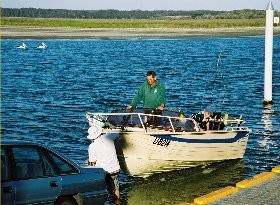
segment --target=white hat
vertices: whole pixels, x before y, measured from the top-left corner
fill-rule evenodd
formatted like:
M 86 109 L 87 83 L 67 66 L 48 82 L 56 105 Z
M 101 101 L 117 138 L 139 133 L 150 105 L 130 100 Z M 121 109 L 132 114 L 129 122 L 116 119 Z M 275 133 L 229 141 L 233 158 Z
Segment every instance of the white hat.
M 93 139 L 92 140 L 96 139 L 100 136 L 102 132 L 102 128 L 98 126 L 91 126 L 88 130 L 88 134 L 90 134 L 86 137 L 89 139 Z

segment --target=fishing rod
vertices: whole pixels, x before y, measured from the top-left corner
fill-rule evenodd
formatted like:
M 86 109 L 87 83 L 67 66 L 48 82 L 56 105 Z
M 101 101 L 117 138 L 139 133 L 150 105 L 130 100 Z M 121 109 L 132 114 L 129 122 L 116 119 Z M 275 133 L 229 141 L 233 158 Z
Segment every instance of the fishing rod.
M 209 67 L 206 72 L 207 72 L 206 78 L 205 89 L 205 95 L 209 89 L 208 89 L 211 85 L 212 83 L 212 88 L 211 92 L 210 105 L 214 104 L 213 103 L 214 93 L 216 80 L 215 79 L 217 76 L 217 71 L 216 69 L 216 73 L 213 80 L 210 80 L 210 75 L 211 71 L 213 74 L 213 69 L 210 68 L 212 67 Z M 224 52 L 222 51 L 221 50 L 217 58 L 216 67 L 217 69 L 220 66 L 222 54 Z M 201 106 L 201 110 L 203 109 L 204 103 L 206 97 L 204 96 L 202 99 Z
M 212 96 L 211 101 L 211 105 L 213 104 L 214 94 L 215 88 L 215 84 L 219 83 L 218 82 L 217 77 L 218 77 L 217 72 L 218 74 L 218 69 L 220 66 L 221 62 L 221 58 L 223 51 L 221 50 L 218 56 L 216 66 L 216 71 L 213 81 Z
M 204 91 L 204 95 L 202 97 L 201 102 L 201 106 L 200 108 L 201 112 L 204 108 L 204 106 L 205 102 L 204 102 L 207 95 L 207 88 L 210 84 L 209 81 L 210 83 L 210 79 L 209 75 L 210 76 L 211 69 L 209 66 L 206 71 L 206 79 Z
M 217 68 L 222 67 L 221 66 L 221 59 L 223 52 L 224 51 L 221 51 L 218 56 L 216 67 L 217 69 L 216 70 L 216 74 L 214 80 L 212 94 L 212 98 L 211 103 L 213 103 L 214 93 L 215 88 L 215 84 L 221 83 L 224 91 L 223 94 L 221 106 L 221 113 L 224 109 L 224 106 L 226 98 L 226 83 L 224 83 L 225 81 L 225 72 L 224 74 L 223 70 Z M 218 73 L 222 73 L 220 80 L 220 81 L 215 79 L 219 78 L 218 77 Z M 220 97 L 217 99 L 220 99 L 221 95 Z M 218 102 L 217 103 L 218 105 Z
M 224 93 L 222 103 L 221 109 L 221 113 L 224 109 L 224 106 L 226 98 L 226 93 L 227 87 L 226 86 L 227 84 L 225 82 L 225 75 L 224 74 L 226 73 L 222 72 L 223 73 L 222 78 Z M 226 75 L 229 76 L 229 74 Z

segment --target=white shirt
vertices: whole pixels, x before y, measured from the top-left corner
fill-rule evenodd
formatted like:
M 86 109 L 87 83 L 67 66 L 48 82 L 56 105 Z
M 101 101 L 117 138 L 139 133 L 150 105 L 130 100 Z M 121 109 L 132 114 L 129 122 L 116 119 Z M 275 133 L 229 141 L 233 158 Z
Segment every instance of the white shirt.
M 120 170 L 120 166 L 117 158 L 115 146 L 113 140 L 108 138 L 106 134 L 104 134 L 99 137 L 92 142 L 89 146 L 88 152 L 89 154 L 89 162 L 96 162 L 96 166 L 102 168 L 106 171 L 110 173 L 118 172 Z

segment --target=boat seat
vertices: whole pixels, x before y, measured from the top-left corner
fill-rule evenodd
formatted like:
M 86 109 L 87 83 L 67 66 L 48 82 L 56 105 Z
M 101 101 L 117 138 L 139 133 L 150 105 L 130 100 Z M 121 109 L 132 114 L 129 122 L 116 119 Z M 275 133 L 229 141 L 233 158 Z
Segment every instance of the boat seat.
M 178 121 L 177 121 L 175 128 L 176 131 L 179 132 L 191 132 L 196 130 L 195 127 L 195 126 L 194 122 L 190 120 L 183 119 Z

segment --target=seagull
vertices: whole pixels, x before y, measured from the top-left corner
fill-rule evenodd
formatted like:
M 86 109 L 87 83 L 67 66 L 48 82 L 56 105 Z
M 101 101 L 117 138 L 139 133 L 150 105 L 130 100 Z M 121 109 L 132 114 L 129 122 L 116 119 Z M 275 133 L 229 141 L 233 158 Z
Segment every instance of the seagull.
M 26 44 L 22 43 L 22 45 L 18 46 L 17 47 L 17 48 L 22 49 L 27 49 L 28 48 Z
M 47 47 L 47 45 L 43 43 L 42 44 L 37 47 L 37 48 L 42 49 L 46 49 Z

